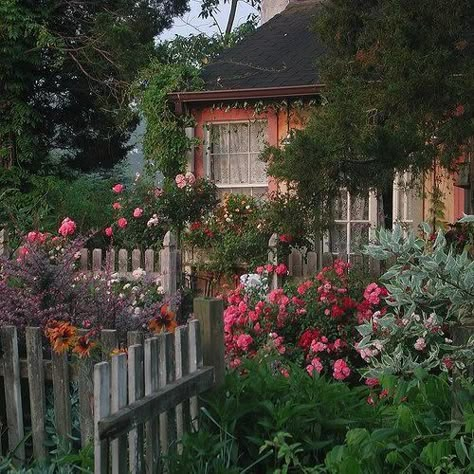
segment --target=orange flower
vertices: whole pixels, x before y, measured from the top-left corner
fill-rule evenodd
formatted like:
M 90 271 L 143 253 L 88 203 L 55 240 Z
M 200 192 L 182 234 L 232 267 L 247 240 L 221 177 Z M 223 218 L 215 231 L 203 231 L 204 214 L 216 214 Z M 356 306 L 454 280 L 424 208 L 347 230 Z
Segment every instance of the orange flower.
M 166 304 L 161 307 L 159 316 L 158 315 L 149 322 L 149 328 L 152 333 L 158 334 L 164 331 L 173 333 L 177 327 L 176 316 L 174 312 L 169 309 L 169 305 Z
M 111 351 L 110 355 L 112 356 L 122 354 L 126 354 L 128 357 L 128 349 L 125 347 L 119 347 L 121 348 L 116 348 Z
M 48 326 L 45 333 L 48 338 L 53 349 L 56 353 L 61 354 L 68 350 L 68 349 L 74 345 L 76 338 L 77 328 L 66 322 L 52 321 Z
M 96 343 L 90 340 L 88 336 L 81 336 L 77 341 L 76 345 L 75 346 L 72 351 L 72 352 L 76 354 L 81 358 L 91 357 L 90 356 L 91 350 L 95 347 Z

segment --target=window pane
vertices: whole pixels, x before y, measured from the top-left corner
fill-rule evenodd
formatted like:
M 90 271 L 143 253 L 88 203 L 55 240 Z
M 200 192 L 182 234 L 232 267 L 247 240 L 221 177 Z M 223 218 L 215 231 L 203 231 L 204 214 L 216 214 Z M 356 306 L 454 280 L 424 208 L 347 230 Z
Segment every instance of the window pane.
M 213 179 L 217 184 L 229 184 L 228 155 L 212 155 Z
M 227 125 L 221 125 L 212 125 L 210 134 L 210 138 L 212 146 L 211 147 L 212 153 L 217 154 L 228 153 L 229 149 L 229 131 Z
M 233 124 L 229 124 L 230 130 L 230 153 L 234 153 L 249 152 L 249 124 L 245 123 L 237 123 Z
M 267 182 L 266 165 L 263 161 L 259 159 L 259 154 L 251 154 L 250 156 L 251 164 L 250 162 L 251 168 L 251 183 L 259 183 L 266 184 Z
M 250 123 L 250 152 L 259 152 L 263 151 L 266 141 L 268 141 L 267 136 L 267 123 L 262 121 L 259 121 Z
M 330 246 L 330 251 L 336 254 L 343 253 L 347 253 L 347 226 L 344 224 L 337 225 L 336 223 L 331 233 Z
M 230 155 L 230 184 L 248 184 L 248 166 L 249 154 L 239 154 L 237 155 Z
M 350 252 L 354 253 L 362 249 L 363 246 L 369 244 L 369 232 L 370 224 L 365 224 L 357 223 L 355 224 L 351 224 L 351 233 Z
M 356 196 L 351 196 L 351 207 L 350 220 L 369 220 L 369 201 L 368 197 Z
M 337 197 L 335 199 L 334 206 L 334 210 L 335 220 L 347 220 L 347 192 L 345 191 L 341 191 Z

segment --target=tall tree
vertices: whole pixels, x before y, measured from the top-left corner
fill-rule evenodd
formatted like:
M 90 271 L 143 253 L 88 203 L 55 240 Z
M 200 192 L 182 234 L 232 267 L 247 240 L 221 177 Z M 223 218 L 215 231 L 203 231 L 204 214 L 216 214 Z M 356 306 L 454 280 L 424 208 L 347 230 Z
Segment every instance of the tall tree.
M 110 165 L 125 157 L 129 135 L 137 122 L 129 106 L 129 87 L 137 72 L 155 54 L 154 37 L 171 25 L 172 18 L 186 12 L 188 0 L 3 0 L 0 4 L 0 151 L 0 163 L 5 169 L 17 166 L 37 170 L 52 153 L 67 159 L 71 165 L 84 169 Z
M 328 209 L 323 205 L 340 186 L 359 192 L 391 185 L 395 171 L 410 170 L 416 174 L 430 168 L 435 160 L 447 169 L 453 169 L 474 134 L 474 108 L 472 102 L 474 91 L 474 1 L 464 0 L 331 0 L 323 3 L 315 29 L 328 49 L 323 59 L 319 58 L 321 82 L 325 84 L 321 105 L 315 109 L 310 125 L 305 131 L 296 133 L 293 142 L 282 152 L 274 151 L 270 170 L 276 176 L 294 182 L 299 195 L 316 209 Z

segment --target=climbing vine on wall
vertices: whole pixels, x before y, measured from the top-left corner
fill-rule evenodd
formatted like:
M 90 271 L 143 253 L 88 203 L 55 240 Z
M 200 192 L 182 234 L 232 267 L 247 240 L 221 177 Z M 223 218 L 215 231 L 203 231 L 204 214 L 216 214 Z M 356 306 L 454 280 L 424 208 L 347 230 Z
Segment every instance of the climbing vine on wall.
M 144 152 L 148 171 L 161 171 L 165 177 L 172 178 L 185 169 L 186 163 L 186 152 L 195 144 L 193 139 L 188 138 L 185 133 L 185 128 L 194 125 L 194 120 L 190 115 L 184 114 L 179 115 L 175 113 L 174 105 L 169 99 L 169 94 L 178 91 L 192 91 L 202 89 L 203 84 L 199 76 L 199 71 L 192 66 L 175 64 L 163 64 L 158 61 L 153 61 L 142 73 L 139 80 L 135 85 L 135 92 L 140 110 L 146 122 L 146 130 L 144 138 Z

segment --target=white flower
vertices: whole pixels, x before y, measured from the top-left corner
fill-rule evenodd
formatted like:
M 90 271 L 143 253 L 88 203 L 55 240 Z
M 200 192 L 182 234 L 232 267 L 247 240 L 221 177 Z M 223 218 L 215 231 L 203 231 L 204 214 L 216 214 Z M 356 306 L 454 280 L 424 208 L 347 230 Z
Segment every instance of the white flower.
M 165 293 L 163 286 L 158 286 L 157 289 L 157 293 L 162 295 L 163 294 Z
M 421 351 L 425 349 L 426 347 L 426 343 L 424 338 L 418 338 L 414 345 L 414 348 L 419 351 Z
M 375 340 L 373 343 L 374 347 L 380 351 L 383 349 L 383 345 L 382 344 L 379 340 Z
M 224 220 L 226 220 L 227 223 L 228 221 L 228 223 L 232 221 L 232 219 L 228 217 Z
M 128 290 L 131 286 L 131 284 L 130 283 L 126 283 L 123 287 L 123 290 Z
M 413 314 L 413 319 L 418 322 L 421 320 L 420 316 L 416 314 Z
M 454 341 L 453 340 L 448 338 L 445 338 L 445 343 L 450 344 Z
M 140 309 L 142 308 L 136 307 L 133 312 L 135 316 L 140 316 L 142 310 Z
M 402 322 L 403 326 L 407 326 L 409 322 L 408 319 L 404 318 L 403 318 L 401 322 Z
M 146 275 L 146 273 L 142 268 L 138 268 L 132 272 L 132 275 L 135 280 L 139 280 L 140 279 Z

